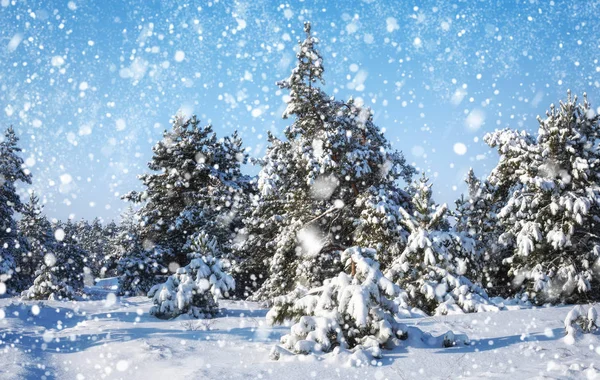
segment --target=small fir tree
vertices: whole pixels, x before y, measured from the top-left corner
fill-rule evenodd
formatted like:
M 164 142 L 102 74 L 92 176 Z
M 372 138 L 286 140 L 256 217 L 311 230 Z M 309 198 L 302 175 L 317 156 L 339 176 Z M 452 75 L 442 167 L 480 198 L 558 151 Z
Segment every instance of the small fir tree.
M 150 289 L 147 295 L 153 299 L 154 305 L 150 310 L 150 314 L 162 319 L 172 319 L 184 313 L 196 318 L 214 317 L 218 312 L 218 300 L 224 296 L 228 296 L 235 287 L 235 281 L 229 274 L 225 272 L 222 263 L 218 258 L 220 254 L 216 240 L 205 233 L 201 232 L 195 236 L 190 247 L 191 251 L 189 255 L 191 259 L 189 264 L 176 270 L 174 274 L 168 277 L 166 283 L 156 285 Z
M 477 254 L 469 267 L 468 277 L 484 285 L 488 292 L 494 294 L 502 296 L 510 296 L 510 289 L 506 265 L 502 263 L 506 248 L 498 242 L 499 232 L 496 226 L 497 222 L 496 217 L 504 202 L 504 198 L 500 189 L 496 189 L 487 181 L 481 181 L 475 175 L 473 169 L 469 169 L 466 180 L 468 191 L 468 197 L 462 196 L 456 203 L 456 209 L 453 214 L 455 221 L 454 229 L 469 236 L 474 240 Z
M 131 206 L 123 215 L 119 231 L 111 241 L 109 245 L 111 249 L 106 260 L 107 266 L 109 268 L 115 267 L 117 275 L 119 276 L 119 284 L 118 288 L 121 295 L 132 296 L 139 296 L 146 295 L 149 290 L 162 278 L 167 271 L 167 268 L 161 265 L 160 248 L 149 246 L 144 246 L 139 233 L 139 217 L 134 209 Z
M 376 250 L 354 247 L 345 250 L 341 256 L 345 270 L 334 277 L 326 280 L 322 286 L 308 290 L 299 288 L 287 295 L 275 298 L 272 308 L 267 315 L 267 319 L 270 324 L 282 323 L 288 319 L 296 323 L 291 328 L 291 332 L 281 338 L 282 347 L 292 352 L 305 354 L 323 352 L 330 352 L 335 349 L 368 350 L 375 357 L 381 357 L 380 347 L 389 346 L 394 340 L 406 338 L 407 328 L 397 321 L 398 307 L 396 300 L 401 294 L 401 289 L 381 273 L 378 262 L 374 260 Z M 278 358 L 277 349 L 272 352 L 272 357 Z
M 48 265 L 46 264 L 42 264 L 35 274 L 36 276 L 31 287 L 22 293 L 23 298 L 33 300 L 67 300 L 74 299 L 76 295 L 75 291 L 65 280 L 60 278 L 58 273 L 61 272 L 55 264 Z M 45 261 L 49 261 L 48 256 Z M 47 253 L 46 255 L 51 255 L 51 253 Z
M 33 284 L 30 288 L 22 293 L 23 297 L 29 299 L 73 299 L 74 297 L 83 293 L 85 260 L 87 252 L 78 245 L 76 238 L 77 226 L 70 221 L 63 223 L 60 222 L 53 226 L 55 233 L 54 235 L 56 240 L 52 245 L 52 250 L 48 250 L 43 259 L 43 263 L 37 271 Z
M 115 240 L 116 236 L 120 233 L 120 228 L 113 219 L 107 225 L 103 227 L 102 234 L 104 245 L 104 249 L 102 250 L 103 256 L 98 258 L 101 265 L 98 272 L 100 278 L 112 277 L 117 276 L 116 267 L 116 263 L 111 256 L 114 248 L 112 245 Z
M 55 242 L 51 225 L 43 213 L 43 207 L 39 202 L 38 196 L 32 192 L 28 203 L 24 204 L 21 213 L 21 218 L 18 222 L 19 233 L 24 237 L 26 244 L 18 261 L 19 273 L 19 279 L 25 284 L 31 285 L 36 277 L 36 273 L 44 263 L 44 256 L 50 251 L 54 249 Z
M 437 206 L 432 199 L 431 185 L 424 174 L 421 179 L 415 186 L 413 201 L 414 212 L 410 215 L 406 210 L 400 209 L 403 216 L 402 222 L 410 232 L 407 245 L 401 255 L 397 257 L 386 273 L 387 277 L 398 284 L 407 291 L 411 304 L 430 314 L 444 314 L 458 312 L 472 312 L 486 309 L 489 304 L 485 291 L 464 276 L 476 260 L 475 242 L 465 234 L 451 229 L 446 218 L 447 205 Z

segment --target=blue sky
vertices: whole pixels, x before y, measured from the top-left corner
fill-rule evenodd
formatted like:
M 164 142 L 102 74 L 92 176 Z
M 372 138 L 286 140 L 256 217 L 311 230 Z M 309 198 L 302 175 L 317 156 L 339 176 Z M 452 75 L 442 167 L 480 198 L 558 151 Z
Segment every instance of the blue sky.
M 290 75 L 297 39 L 302 37 L 302 21 L 311 20 L 324 57 L 326 92 L 339 98 L 356 97 L 374 110 L 376 123 L 415 166 L 431 176 L 437 201 L 452 203 L 464 189 L 462 179 L 470 166 L 482 177 L 496 164 L 497 155 L 483 144 L 482 137 L 487 132 L 507 127 L 537 131 L 536 115 L 543 115 L 550 104 L 566 97 L 567 88 L 579 95 L 586 91 L 593 106 L 600 106 L 600 26 L 596 18 L 600 11 L 599 1 L 343 1 L 247 2 L 113 1 L 0 1 L 0 126 L 13 125 L 22 139 L 23 153 L 35 184 L 20 191 L 34 189 L 41 195 L 50 218 L 116 218 L 127 205 L 119 196 L 141 187 L 135 175 L 145 172 L 152 148 L 176 112 L 193 113 L 212 125 L 220 136 L 239 130 L 252 156 L 260 157 L 264 151 L 267 129 L 279 135 L 287 123 L 279 118 L 284 108 L 283 95 L 274 82 Z

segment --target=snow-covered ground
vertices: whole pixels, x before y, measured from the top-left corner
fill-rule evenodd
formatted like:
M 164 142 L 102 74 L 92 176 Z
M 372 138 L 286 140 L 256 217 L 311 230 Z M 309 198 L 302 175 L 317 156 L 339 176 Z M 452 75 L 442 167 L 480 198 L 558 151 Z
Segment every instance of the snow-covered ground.
M 195 379 L 247 379 L 251 378 L 296 379 L 344 379 L 473 378 L 600 378 L 600 357 L 600 334 L 585 334 L 573 345 L 565 344 L 563 321 L 571 307 L 558 307 L 412 319 L 404 321 L 409 325 L 438 336 L 449 330 L 468 335 L 472 345 L 449 348 L 426 344 L 416 332 L 398 348 L 384 352 L 384 358 L 377 363 L 351 368 L 331 355 L 322 357 L 306 356 L 284 357 L 279 361 L 269 360 L 269 352 L 282 334 L 289 330 L 285 327 L 268 327 L 265 322 L 266 310 L 251 302 L 235 301 L 222 301 L 223 315 L 215 319 L 198 321 L 182 318 L 166 321 L 148 315 L 151 302 L 144 297 L 120 298 L 96 288 L 96 300 L 73 302 L 22 302 L 16 299 L 0 299 L 0 378 L 5 379 Z

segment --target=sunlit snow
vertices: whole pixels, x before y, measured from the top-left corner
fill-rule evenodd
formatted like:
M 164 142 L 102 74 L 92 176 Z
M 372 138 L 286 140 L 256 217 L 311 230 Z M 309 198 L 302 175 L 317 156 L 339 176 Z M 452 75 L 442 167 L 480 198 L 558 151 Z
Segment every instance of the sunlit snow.
M 0 359 L 0 379 L 237 379 L 556 378 L 600 378 L 600 235 L 600 131 L 600 1 L 405 1 L 389 0 L 325 1 L 86 1 L 0 0 Z

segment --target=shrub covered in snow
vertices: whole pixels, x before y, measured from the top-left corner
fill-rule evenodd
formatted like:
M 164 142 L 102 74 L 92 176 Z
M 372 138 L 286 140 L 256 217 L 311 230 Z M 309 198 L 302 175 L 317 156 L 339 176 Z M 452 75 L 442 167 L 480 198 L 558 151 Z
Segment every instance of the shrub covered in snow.
M 591 333 L 598 330 L 600 323 L 597 312 L 593 306 L 589 307 L 586 313 L 581 305 L 577 305 L 568 313 L 564 321 L 565 330 L 566 330 L 565 342 L 568 344 L 574 344 L 577 337 L 582 333 Z
M 482 311 L 496 308 L 488 301 L 487 292 L 464 276 L 476 255 L 475 242 L 465 234 L 451 230 L 446 219 L 447 206 L 436 206 L 431 198 L 431 185 L 424 176 L 416 185 L 413 200 L 414 212 L 410 214 L 401 208 L 403 218 L 402 222 L 410 232 L 406 248 L 394 261 L 386 272 L 386 276 L 406 290 L 411 304 L 430 314 L 445 314 Z
M 406 327 L 396 320 L 398 305 L 395 299 L 401 295 L 401 289 L 385 277 L 379 269 L 379 265 L 373 258 L 376 252 L 372 249 L 354 247 L 345 250 L 342 255 L 342 260 L 345 264 L 346 272 L 342 272 L 336 277 L 325 280 L 322 286 L 308 290 L 299 288 L 288 295 L 275 298 L 273 307 L 266 316 L 269 324 L 282 323 L 287 319 L 296 322 L 291 328 L 291 332 L 281 338 L 282 347 L 294 353 L 303 353 L 330 352 L 336 348 L 357 350 L 366 349 L 375 357 L 381 356 L 380 347 L 384 347 L 396 339 L 406 337 Z M 280 353 L 281 348 L 274 348 L 272 356 L 276 359 Z
M 168 277 L 166 283 L 153 286 L 147 295 L 153 299 L 154 305 L 150 310 L 150 314 L 162 319 L 168 319 L 176 317 L 182 314 L 188 314 L 193 317 L 198 318 L 213 317 L 218 311 L 218 299 L 234 290 L 235 283 L 232 277 L 224 271 L 222 261 L 216 258 L 219 254 L 215 239 L 202 232 L 193 237 L 191 247 L 192 251 L 189 255 L 191 260 L 188 265 L 178 268 L 175 274 Z

